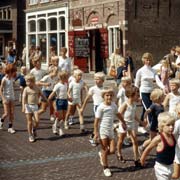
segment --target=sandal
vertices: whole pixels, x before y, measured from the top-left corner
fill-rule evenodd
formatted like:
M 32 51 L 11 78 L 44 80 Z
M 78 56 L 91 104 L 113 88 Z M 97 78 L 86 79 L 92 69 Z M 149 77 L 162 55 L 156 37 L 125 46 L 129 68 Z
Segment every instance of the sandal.
M 122 155 L 118 155 L 117 153 L 117 157 L 118 161 L 121 161 L 122 163 L 126 163 L 126 160 L 124 160 Z

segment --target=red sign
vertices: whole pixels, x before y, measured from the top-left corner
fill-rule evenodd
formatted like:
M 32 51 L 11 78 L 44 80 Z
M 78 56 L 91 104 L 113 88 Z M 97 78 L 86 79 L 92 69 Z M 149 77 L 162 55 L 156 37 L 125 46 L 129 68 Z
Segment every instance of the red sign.
M 99 22 L 99 18 L 96 16 L 91 18 L 91 23 L 95 24 Z

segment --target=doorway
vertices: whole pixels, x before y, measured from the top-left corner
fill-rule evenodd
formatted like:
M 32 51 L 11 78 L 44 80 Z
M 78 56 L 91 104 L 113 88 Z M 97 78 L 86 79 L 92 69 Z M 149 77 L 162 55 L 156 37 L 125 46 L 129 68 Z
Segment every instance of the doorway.
M 94 29 L 96 30 L 91 30 L 89 31 L 90 43 L 90 71 L 93 71 L 98 72 L 103 71 L 103 60 L 101 56 L 101 35 L 99 29 Z

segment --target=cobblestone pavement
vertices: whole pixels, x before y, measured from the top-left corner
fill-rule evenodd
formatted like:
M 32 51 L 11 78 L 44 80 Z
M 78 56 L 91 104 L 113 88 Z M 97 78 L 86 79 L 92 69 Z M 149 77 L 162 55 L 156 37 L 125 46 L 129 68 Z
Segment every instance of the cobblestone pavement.
M 79 124 L 77 123 L 68 130 L 65 131 L 66 135 L 64 137 L 60 137 L 53 134 L 51 128 L 53 122 L 50 122 L 48 112 L 42 115 L 38 132 L 38 140 L 34 143 L 28 143 L 28 136 L 26 128 L 26 122 L 24 114 L 21 111 L 21 107 L 18 101 L 16 101 L 15 112 L 15 128 L 17 132 L 12 135 L 7 132 L 7 122 L 4 123 L 4 129 L 0 131 L 0 179 L 3 180 L 76 180 L 103 180 L 108 179 L 104 175 L 99 160 L 98 153 L 100 146 L 92 147 L 88 141 L 90 134 L 82 135 L 79 134 Z M 151 180 L 155 179 L 153 170 L 154 154 L 151 154 L 148 159 L 146 168 L 140 169 L 135 169 L 133 161 L 132 148 L 131 146 L 128 147 L 123 147 L 124 156 L 127 161 L 124 165 L 117 161 L 115 155 L 109 156 L 109 164 L 113 174 L 113 176 L 108 178 L 121 180 L 127 179 L 136 180 L 143 180 L 141 179 Z M 92 102 L 88 102 L 84 115 L 86 126 L 90 133 L 92 131 L 93 123 Z M 140 145 L 145 138 L 145 137 L 139 134 L 138 137 Z M 113 81 L 107 81 L 107 85 L 114 86 Z M 2 105 L 0 105 L 0 114 L 2 114 Z M 89 85 L 93 82 L 87 79 Z M 16 96 L 18 92 L 18 88 L 16 88 Z M 77 122 L 78 120 L 77 114 L 75 118 Z

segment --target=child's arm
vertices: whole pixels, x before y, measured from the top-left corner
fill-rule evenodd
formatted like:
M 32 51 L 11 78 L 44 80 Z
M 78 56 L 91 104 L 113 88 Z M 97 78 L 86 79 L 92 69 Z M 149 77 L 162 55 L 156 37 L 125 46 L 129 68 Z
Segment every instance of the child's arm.
M 170 94 L 167 94 L 162 104 L 163 104 L 164 108 L 168 108 L 167 107 L 169 103 L 170 98 Z
M 124 113 L 126 110 L 127 106 L 126 102 L 124 102 L 121 107 L 119 113 L 118 117 L 122 123 L 124 129 L 126 129 L 126 124 L 123 118 Z
M 68 100 L 71 101 L 73 100 L 71 94 L 72 88 L 69 87 L 67 92 Z
M 46 86 L 47 87 L 51 85 L 51 83 L 47 82 L 39 81 L 38 84 L 40 86 Z
M 156 146 L 161 142 L 161 138 L 159 134 L 158 136 L 155 137 L 151 142 L 145 149 L 143 152 L 143 153 L 140 159 L 141 165 L 144 166 L 146 158 L 151 151 L 154 147 L 158 147 Z
M 6 100 L 3 94 L 3 89 L 5 84 L 5 80 L 2 80 L 0 88 L 0 93 L 3 103 L 7 101 Z
M 22 112 L 25 112 L 25 104 L 27 103 L 26 100 L 27 95 L 26 91 L 26 87 L 23 92 L 22 99 Z
M 82 112 L 83 112 L 85 108 L 88 101 L 92 96 L 91 94 L 87 94 L 87 96 L 85 98 L 81 108 Z
M 96 139 L 96 141 L 99 137 L 98 129 L 99 125 L 100 118 L 99 120 L 99 118 L 95 118 L 94 123 L 94 139 Z

